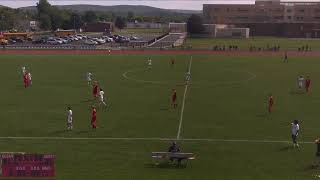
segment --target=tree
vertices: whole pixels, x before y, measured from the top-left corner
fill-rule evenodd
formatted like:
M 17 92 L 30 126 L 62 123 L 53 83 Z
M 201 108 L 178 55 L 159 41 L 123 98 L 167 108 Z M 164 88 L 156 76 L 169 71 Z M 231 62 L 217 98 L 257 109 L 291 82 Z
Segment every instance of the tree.
M 50 3 L 46 0 L 39 0 L 39 3 L 37 3 L 38 16 L 40 24 L 40 28 L 41 28 L 45 30 L 50 30 L 52 27 L 52 16 L 51 18 L 52 7 Z
M 51 30 L 52 27 L 51 23 L 51 19 L 49 15 L 45 14 L 41 14 L 39 18 L 40 26 L 41 29 L 47 30 Z
M 133 12 L 131 11 L 129 11 L 127 15 L 127 21 L 129 22 L 133 22 L 135 17 Z
M 90 23 L 97 22 L 98 18 L 97 14 L 93 11 L 86 11 L 84 15 L 83 20 L 88 23 Z
M 123 17 L 117 16 L 115 22 L 115 26 L 120 29 L 123 29 L 126 25 L 125 19 Z
M 6 9 L 0 9 L 0 30 L 9 30 L 14 28 L 15 20 L 15 15 L 12 10 Z
M 201 34 L 204 30 L 203 22 L 202 17 L 201 17 L 197 15 L 193 14 L 188 18 L 187 23 L 187 29 L 189 33 L 194 34 Z

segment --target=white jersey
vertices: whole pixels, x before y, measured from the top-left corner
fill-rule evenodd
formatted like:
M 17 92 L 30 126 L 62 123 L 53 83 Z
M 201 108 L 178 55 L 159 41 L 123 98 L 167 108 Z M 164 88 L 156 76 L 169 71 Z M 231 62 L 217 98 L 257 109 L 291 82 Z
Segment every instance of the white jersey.
M 20 69 L 22 69 L 22 74 L 24 75 L 26 71 L 26 67 L 24 66 Z
M 88 72 L 87 75 L 87 81 L 92 81 L 92 73 Z
M 298 80 L 299 83 L 303 83 L 305 79 L 303 78 L 305 77 L 299 77 Z
M 152 66 L 152 60 L 150 58 L 148 61 L 148 65 L 151 66 Z
M 73 114 L 72 110 L 68 110 L 68 112 L 67 119 L 68 123 L 72 123 L 73 117 L 72 119 Z
M 298 135 L 298 134 L 299 128 L 300 130 L 299 124 L 296 124 L 292 123 L 292 135 Z
M 298 85 L 301 89 L 305 80 L 304 78 L 304 76 L 303 78 L 302 76 L 298 78 Z
M 192 73 L 188 72 L 186 74 L 186 81 L 189 81 L 191 78 L 191 74 Z
M 28 78 L 31 82 L 32 79 L 32 76 L 30 72 L 28 74 Z
M 102 101 L 104 100 L 104 91 L 100 91 L 99 94 L 101 102 Z

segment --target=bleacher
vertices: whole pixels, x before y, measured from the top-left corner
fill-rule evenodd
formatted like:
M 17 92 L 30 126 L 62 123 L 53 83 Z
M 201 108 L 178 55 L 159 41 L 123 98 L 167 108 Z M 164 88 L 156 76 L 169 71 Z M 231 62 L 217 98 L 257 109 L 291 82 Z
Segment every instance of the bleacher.
M 179 34 L 169 34 L 161 39 L 150 45 L 149 47 L 154 48 L 161 48 L 170 47 L 176 42 L 180 39 L 182 38 L 183 34 L 177 33 Z

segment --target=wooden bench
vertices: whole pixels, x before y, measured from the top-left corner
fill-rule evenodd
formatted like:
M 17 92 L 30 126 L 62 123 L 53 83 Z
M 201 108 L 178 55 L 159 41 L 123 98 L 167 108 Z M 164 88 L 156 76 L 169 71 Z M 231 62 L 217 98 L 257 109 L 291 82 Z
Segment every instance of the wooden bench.
M 184 153 L 176 152 L 178 153 L 164 152 L 152 152 L 152 158 L 155 159 L 156 159 L 156 165 L 159 165 L 159 161 L 162 160 L 170 161 L 173 160 L 177 160 L 178 164 L 179 162 L 179 165 L 182 160 L 194 160 L 195 158 L 195 157 L 194 153 Z

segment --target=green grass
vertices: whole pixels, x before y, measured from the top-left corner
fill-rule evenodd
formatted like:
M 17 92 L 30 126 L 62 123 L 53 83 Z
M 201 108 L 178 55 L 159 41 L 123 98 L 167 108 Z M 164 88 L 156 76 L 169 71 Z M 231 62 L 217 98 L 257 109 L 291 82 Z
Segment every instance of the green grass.
M 266 37 L 252 37 L 248 39 L 225 39 L 221 38 L 213 39 L 215 38 L 210 39 L 206 38 L 188 38 L 185 45 L 187 46 L 191 45 L 195 49 L 212 49 L 212 46 L 218 45 L 222 46 L 225 45 L 227 46 L 232 45 L 236 45 L 240 47 L 240 49 L 245 50 L 249 50 L 250 45 L 262 48 L 267 48 L 267 44 L 270 47 L 279 45 L 280 46 L 282 50 L 297 50 L 303 46 L 307 46 L 305 45 L 311 46 L 312 50 L 320 50 L 320 40 L 315 39 L 311 40 L 305 39 L 292 39 L 286 38 Z
M 174 68 L 169 65 L 171 56 L 161 55 L 152 55 L 153 67 L 150 71 L 145 69 L 147 57 L 142 55 L 80 56 L 67 55 L 37 56 L 1 55 L 0 66 L 2 87 L 0 89 L 0 118 L 2 122 L 0 128 L 0 137 L 14 136 L 21 137 L 70 137 L 159 138 L 176 138 L 179 124 L 180 114 L 184 90 L 183 81 L 190 57 L 184 55 L 174 56 L 177 60 Z M 217 139 L 290 141 L 290 124 L 295 117 L 301 121 L 301 130 L 299 141 L 313 141 L 319 134 L 318 106 L 319 102 L 320 63 L 317 58 L 300 58 L 290 57 L 288 64 L 284 64 L 279 57 L 233 57 L 194 55 L 192 66 L 192 83 L 187 90 L 181 135 L 182 139 Z M 197 154 L 197 159 L 189 163 L 186 168 L 176 168 L 169 165 L 155 167 L 150 156 L 151 151 L 166 151 L 169 142 L 157 140 L 99 140 L 77 139 L 53 140 L 1 139 L 0 144 L 1 151 L 20 151 L 34 153 L 51 153 L 57 155 L 56 166 L 57 180 L 72 179 L 85 180 L 89 179 L 176 180 L 192 180 L 196 179 L 207 180 L 216 179 L 237 180 L 254 180 L 258 179 L 269 180 L 303 180 L 314 179 L 320 172 L 309 168 L 314 159 L 315 144 L 301 144 L 301 149 L 291 149 L 289 143 L 228 142 L 181 141 L 182 152 L 193 152 Z M 93 73 L 95 79 L 99 81 L 106 94 L 108 108 L 98 107 L 98 129 L 94 131 L 90 129 L 90 106 L 97 103 L 91 100 L 91 90 L 86 84 L 85 73 L 89 71 Z M 310 75 L 313 81 L 311 94 L 298 93 L 295 85 L 296 76 L 301 74 Z M 24 90 L 20 71 L 21 65 L 26 65 L 33 73 L 33 86 Z M 74 118 L 74 132 L 66 132 L 66 108 L 69 104 L 73 108 Z M 176 88 L 178 93 L 178 110 L 170 109 L 170 96 L 172 88 Z M 266 112 L 267 96 L 272 92 L 275 102 L 274 111 L 271 115 Z M 126 76 L 137 81 L 123 78 L 123 73 L 128 72 Z M 141 80 L 155 82 L 141 84 Z

